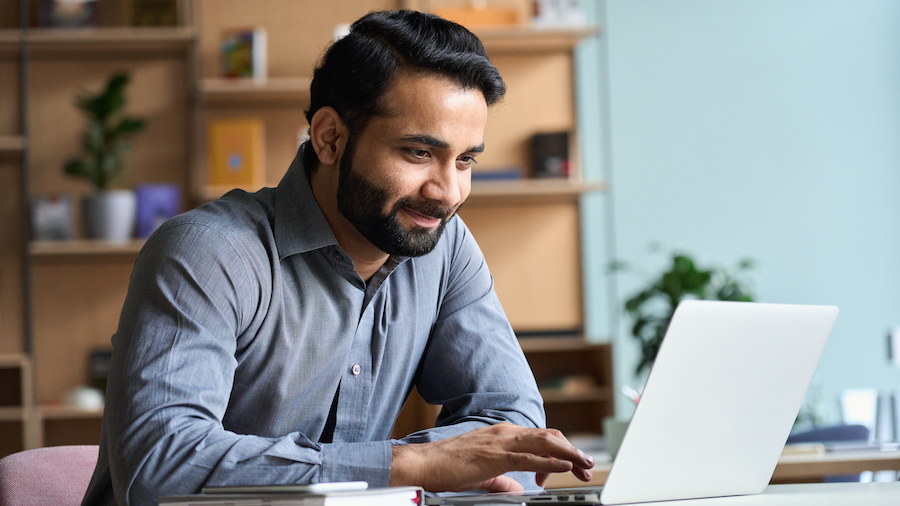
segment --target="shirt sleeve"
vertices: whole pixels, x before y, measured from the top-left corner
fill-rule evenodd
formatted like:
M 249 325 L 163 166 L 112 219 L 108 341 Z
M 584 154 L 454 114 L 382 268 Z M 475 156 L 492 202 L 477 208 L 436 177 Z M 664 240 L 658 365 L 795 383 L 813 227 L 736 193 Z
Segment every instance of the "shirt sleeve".
M 240 434 L 225 429 L 222 423 L 235 379 L 237 338 L 262 303 L 266 305 L 265 279 L 265 262 L 249 263 L 240 243 L 231 240 L 206 225 L 186 223 L 167 227 L 147 242 L 136 263 L 115 337 L 108 386 L 101 465 L 108 465 L 109 479 L 95 479 L 98 487 L 111 486 L 118 504 L 151 505 L 161 496 L 195 493 L 204 485 L 267 483 L 271 484 L 363 480 L 374 486 L 386 486 L 389 482 L 391 458 L 390 441 L 331 444 L 319 444 L 297 431 L 277 438 Z M 109 493 L 94 491 L 96 497 Z
M 508 422 L 525 427 L 545 427 L 546 423 L 542 400 L 533 375 L 493 288 L 493 281 L 481 251 L 463 222 L 459 219 L 445 294 L 428 348 L 423 358 L 416 388 L 428 403 L 443 406 L 434 428 L 418 432 L 400 440 L 399 444 L 428 442 L 461 434 L 480 427 L 503 422 Z M 525 489 L 536 489 L 533 473 L 510 473 Z

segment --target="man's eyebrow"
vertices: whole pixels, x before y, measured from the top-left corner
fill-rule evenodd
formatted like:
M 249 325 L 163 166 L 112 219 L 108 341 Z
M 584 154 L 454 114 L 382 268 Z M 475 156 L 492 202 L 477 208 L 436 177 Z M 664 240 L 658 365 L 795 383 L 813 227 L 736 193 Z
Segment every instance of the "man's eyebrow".
M 407 142 L 411 142 L 439 148 L 442 149 L 449 149 L 450 147 L 449 143 L 426 134 L 419 134 L 415 135 L 410 135 L 402 137 L 401 140 Z M 479 153 L 484 152 L 484 143 L 481 144 L 470 148 L 466 152 Z

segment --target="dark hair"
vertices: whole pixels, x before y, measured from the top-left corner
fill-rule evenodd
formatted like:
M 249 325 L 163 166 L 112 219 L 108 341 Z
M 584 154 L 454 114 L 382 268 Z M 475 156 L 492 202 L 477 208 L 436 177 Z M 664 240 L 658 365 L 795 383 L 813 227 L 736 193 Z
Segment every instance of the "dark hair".
M 336 110 L 353 135 L 360 133 L 373 118 L 385 113 L 381 99 L 401 72 L 407 71 L 438 74 L 454 81 L 466 89 L 480 89 L 488 106 L 493 105 L 503 97 L 506 87 L 496 67 L 491 63 L 481 42 L 475 35 L 460 25 L 431 14 L 407 10 L 371 12 L 351 25 L 349 34 L 333 43 L 324 54 L 314 72 L 311 87 L 311 103 L 306 115 L 308 122 L 321 107 L 330 106 Z M 304 164 L 309 175 L 320 162 L 308 140 L 304 147 Z

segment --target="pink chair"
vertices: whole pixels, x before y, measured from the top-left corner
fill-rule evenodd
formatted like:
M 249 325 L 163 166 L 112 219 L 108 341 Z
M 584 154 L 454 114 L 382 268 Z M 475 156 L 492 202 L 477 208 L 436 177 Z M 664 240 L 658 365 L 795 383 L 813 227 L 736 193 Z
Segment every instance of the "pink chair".
M 25 451 L 10 455 L 0 460 L 0 506 L 79 506 L 93 474 L 99 453 L 99 446 L 93 445 L 87 446 L 68 446 L 48 447 Z

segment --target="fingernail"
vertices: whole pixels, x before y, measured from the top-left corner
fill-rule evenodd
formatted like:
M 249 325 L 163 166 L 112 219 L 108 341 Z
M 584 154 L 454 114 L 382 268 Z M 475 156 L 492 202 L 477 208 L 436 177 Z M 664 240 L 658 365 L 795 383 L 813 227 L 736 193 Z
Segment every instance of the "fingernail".
M 588 464 L 592 466 L 594 465 L 594 461 L 593 457 L 584 453 L 580 450 L 579 449 L 579 453 L 581 457 L 585 459 Z
M 592 479 L 592 472 L 589 470 L 585 470 L 585 474 L 588 480 Z

